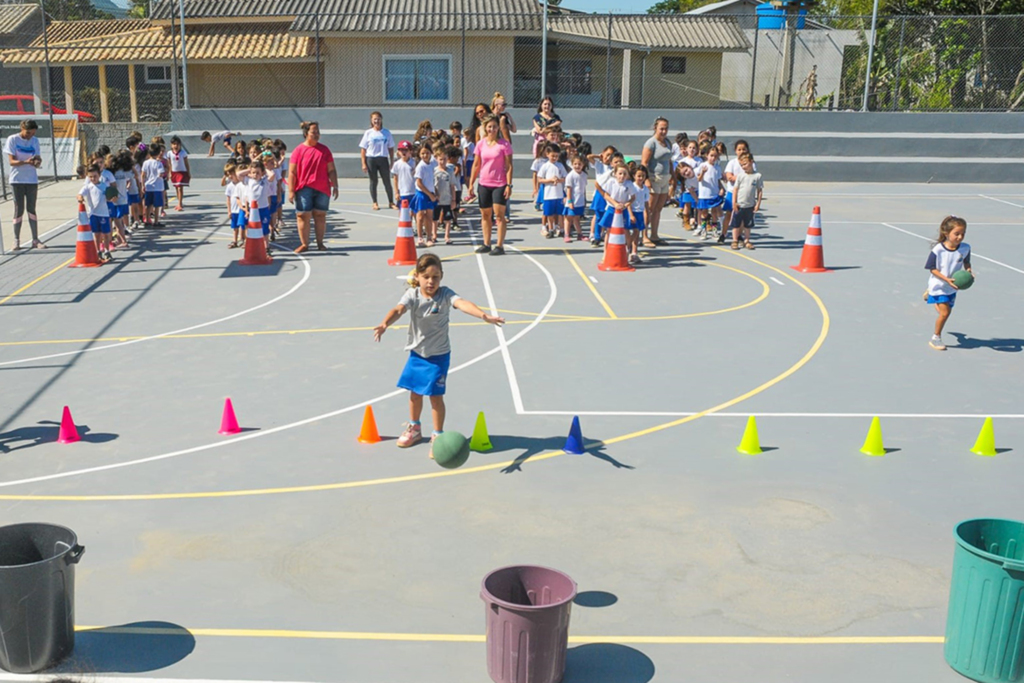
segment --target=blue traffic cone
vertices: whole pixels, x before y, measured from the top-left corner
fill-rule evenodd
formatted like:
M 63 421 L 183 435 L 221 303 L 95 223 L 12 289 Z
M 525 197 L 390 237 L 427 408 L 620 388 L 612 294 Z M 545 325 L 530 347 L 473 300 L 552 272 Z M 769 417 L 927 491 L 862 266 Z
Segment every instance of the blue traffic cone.
M 568 437 L 562 451 L 568 454 L 583 454 L 585 451 L 579 418 L 578 416 L 574 416 Z

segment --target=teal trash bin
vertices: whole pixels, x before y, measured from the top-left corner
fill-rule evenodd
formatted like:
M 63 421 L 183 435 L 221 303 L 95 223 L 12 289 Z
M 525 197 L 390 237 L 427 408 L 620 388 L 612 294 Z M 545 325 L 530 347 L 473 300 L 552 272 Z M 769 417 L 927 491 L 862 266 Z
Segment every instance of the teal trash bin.
M 1024 680 L 1024 522 L 995 519 L 975 519 L 961 522 L 955 528 L 956 543 L 945 638 L 944 656 L 948 664 L 960 674 L 983 683 L 1015 682 Z

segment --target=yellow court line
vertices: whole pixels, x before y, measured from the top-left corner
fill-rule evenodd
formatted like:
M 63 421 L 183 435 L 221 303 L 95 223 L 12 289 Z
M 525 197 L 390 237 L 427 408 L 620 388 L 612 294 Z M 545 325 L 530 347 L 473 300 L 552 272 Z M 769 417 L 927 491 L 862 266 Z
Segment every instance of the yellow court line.
M 0 300 L 0 305 L 1 305 L 30 288 L 36 284 L 49 277 L 62 269 L 75 260 L 75 257 L 71 257 L 66 261 L 28 283 L 11 294 Z
M 76 632 L 99 631 L 110 634 L 133 635 L 250 638 L 376 641 L 454 643 L 485 643 L 486 637 L 481 634 L 434 634 L 263 629 L 187 628 L 75 626 Z M 714 645 L 838 645 L 890 644 L 942 644 L 946 639 L 942 636 L 828 636 L 824 637 L 744 636 L 570 636 L 567 641 L 571 644 L 610 643 L 625 644 Z
M 506 461 L 481 466 L 367 480 L 296 486 L 238 490 L 149 494 L 52 495 L 28 495 L 6 494 L 0 495 L 0 500 L 84 502 L 109 501 L 144 501 L 243 497 L 263 495 L 317 492 L 359 488 L 378 485 L 420 481 L 503 469 L 513 465 L 516 461 Z M 766 390 L 792 375 L 809 362 L 820 349 L 827 337 L 830 326 L 830 316 L 820 297 L 804 284 L 789 274 L 775 267 L 742 254 L 736 255 L 769 269 L 795 283 L 809 295 L 817 306 L 822 317 L 822 324 L 818 335 L 811 347 L 799 360 L 784 372 L 741 395 L 695 414 L 602 441 L 604 445 L 614 444 L 655 433 L 691 422 L 710 414 L 724 410 Z M 562 451 L 549 451 L 528 458 L 530 462 L 537 462 L 565 455 Z
M 610 318 L 615 319 L 618 318 L 614 312 L 598 291 L 591 280 L 587 276 L 573 257 L 568 250 L 563 249 L 563 252 L 576 271 L 604 309 Z

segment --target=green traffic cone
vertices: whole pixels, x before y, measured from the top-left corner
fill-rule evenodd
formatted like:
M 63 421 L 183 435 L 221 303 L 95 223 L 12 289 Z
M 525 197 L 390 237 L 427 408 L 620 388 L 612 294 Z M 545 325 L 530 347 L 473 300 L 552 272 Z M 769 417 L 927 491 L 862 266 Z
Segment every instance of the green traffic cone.
M 472 436 L 470 442 L 470 450 L 478 452 L 485 452 L 491 450 L 493 446 L 490 441 L 484 414 L 482 410 L 478 415 Z
M 872 420 L 867 436 L 860 452 L 870 456 L 884 456 L 886 453 L 883 443 L 882 432 L 879 419 L 876 415 Z
M 989 457 L 993 457 L 997 455 L 996 448 L 995 450 L 993 423 L 991 417 L 987 417 L 984 422 L 980 432 L 974 445 L 970 451 L 977 455 Z
M 760 446 L 758 432 L 754 416 L 749 416 L 740 445 L 737 448 L 737 452 L 748 455 L 757 455 L 763 452 Z

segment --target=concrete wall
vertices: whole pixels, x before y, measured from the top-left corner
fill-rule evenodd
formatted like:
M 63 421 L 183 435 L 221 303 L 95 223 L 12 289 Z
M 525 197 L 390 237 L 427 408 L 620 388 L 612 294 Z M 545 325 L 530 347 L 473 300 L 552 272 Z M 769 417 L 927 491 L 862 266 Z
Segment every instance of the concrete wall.
M 115 151 L 124 147 L 126 138 L 133 132 L 138 132 L 142 134 L 143 142 L 148 143 L 151 138 L 158 135 L 165 136 L 166 141 L 170 138 L 168 131 L 172 125 L 167 122 L 139 122 L 135 123 L 80 123 L 79 126 L 82 154 L 86 155 L 94 151 L 101 145 L 106 145 Z M 194 154 L 198 148 L 193 143 L 189 148 Z
M 315 107 L 317 100 L 315 63 L 280 62 L 263 63 L 209 64 L 203 63 L 189 64 L 189 88 L 190 104 L 197 107 L 218 106 L 244 106 L 257 103 L 268 106 L 287 106 L 299 102 Z
M 451 99 L 452 103 L 484 101 L 489 103 L 494 92 L 500 91 L 511 97 L 513 86 L 514 36 L 471 36 L 466 38 L 465 51 L 466 75 L 462 71 L 462 40 L 460 35 L 448 36 L 418 35 L 414 36 L 350 38 L 328 38 L 324 40 L 322 59 L 325 65 L 325 102 L 332 106 L 384 103 L 383 59 L 385 55 L 445 55 L 451 58 Z
M 631 62 L 633 78 L 629 103 L 631 107 L 662 108 L 676 108 L 681 106 L 697 108 L 718 107 L 723 67 L 723 53 L 652 52 L 646 59 L 646 68 L 644 68 L 645 53 L 633 50 Z M 684 74 L 662 73 L 662 57 L 686 57 L 686 70 Z
M 858 31 L 842 30 L 817 30 L 807 29 L 795 33 L 791 92 L 797 93 L 810 72 L 816 65 L 817 93 L 819 98 L 834 92 L 838 99 L 845 47 L 849 45 L 861 45 Z M 784 32 L 780 30 L 760 30 L 748 29 L 744 31 L 751 46 L 757 39 L 757 59 L 753 104 L 763 106 L 767 95 L 771 106 L 797 106 L 797 96 L 779 101 L 779 89 L 784 86 L 783 73 Z M 747 53 L 728 53 L 723 56 L 721 71 L 721 99 L 748 104 L 751 99 L 751 77 L 753 69 L 753 48 Z

